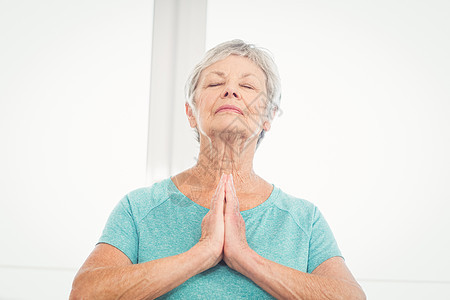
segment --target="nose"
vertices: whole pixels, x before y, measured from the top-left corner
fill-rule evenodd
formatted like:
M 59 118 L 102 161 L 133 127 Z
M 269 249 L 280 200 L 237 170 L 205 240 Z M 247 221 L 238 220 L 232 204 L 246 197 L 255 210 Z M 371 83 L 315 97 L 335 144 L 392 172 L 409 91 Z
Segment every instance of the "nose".
M 224 98 L 232 98 L 241 99 L 241 97 L 237 89 L 232 87 L 231 85 L 227 85 L 223 91 L 222 92 L 221 97 Z

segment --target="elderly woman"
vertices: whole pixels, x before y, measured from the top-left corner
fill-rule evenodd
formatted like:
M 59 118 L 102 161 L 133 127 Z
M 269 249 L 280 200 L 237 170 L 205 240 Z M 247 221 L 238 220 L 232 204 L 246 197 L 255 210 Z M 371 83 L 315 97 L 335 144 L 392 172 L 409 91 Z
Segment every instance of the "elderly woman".
M 208 51 L 202 61 L 195 67 L 186 85 L 187 96 L 186 113 L 190 125 L 196 132 L 200 147 L 198 161 L 194 167 L 147 187 L 134 190 L 122 198 L 109 217 L 100 240 L 74 279 L 71 298 L 117 299 L 244 299 L 365 299 L 364 293 L 346 266 L 330 228 L 319 210 L 310 202 L 289 195 L 257 175 L 253 169 L 254 154 L 265 132 L 269 129 L 278 108 L 280 96 L 280 82 L 276 66 L 267 51 L 238 40 L 223 43 Z

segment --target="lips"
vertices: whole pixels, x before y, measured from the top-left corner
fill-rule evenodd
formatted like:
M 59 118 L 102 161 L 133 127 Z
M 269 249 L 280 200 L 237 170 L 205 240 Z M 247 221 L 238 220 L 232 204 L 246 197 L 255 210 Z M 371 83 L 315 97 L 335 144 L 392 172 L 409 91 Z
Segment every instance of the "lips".
M 235 106 L 231 105 L 223 105 L 218 108 L 215 113 L 217 114 L 218 112 L 225 111 L 229 111 L 237 113 L 243 115 L 243 113 L 241 109 Z

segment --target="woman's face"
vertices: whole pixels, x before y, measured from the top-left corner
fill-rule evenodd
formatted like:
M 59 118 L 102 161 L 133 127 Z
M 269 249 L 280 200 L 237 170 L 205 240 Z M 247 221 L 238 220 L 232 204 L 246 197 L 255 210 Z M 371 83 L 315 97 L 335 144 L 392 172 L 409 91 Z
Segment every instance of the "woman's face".
M 193 114 L 197 128 L 201 133 L 210 137 L 217 136 L 217 134 L 222 137 L 227 136 L 227 132 L 241 139 L 257 138 L 263 127 L 263 122 L 266 121 L 266 107 L 267 103 L 266 88 L 266 77 L 263 71 L 254 63 L 249 59 L 245 57 L 235 55 L 231 55 L 226 58 L 213 64 L 201 72 L 195 97 L 196 110 Z

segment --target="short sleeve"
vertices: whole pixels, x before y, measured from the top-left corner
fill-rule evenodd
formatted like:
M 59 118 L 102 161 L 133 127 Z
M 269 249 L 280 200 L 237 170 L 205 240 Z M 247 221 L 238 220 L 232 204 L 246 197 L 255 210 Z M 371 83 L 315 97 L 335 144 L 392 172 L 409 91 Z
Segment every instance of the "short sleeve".
M 130 259 L 133 264 L 137 264 L 138 240 L 138 234 L 134 216 L 132 212 L 128 196 L 124 196 L 115 207 L 110 215 L 104 228 L 101 236 L 97 244 L 102 243 L 107 243 L 117 248 L 125 254 Z
M 343 257 L 341 253 L 334 236 L 327 222 L 320 211 L 317 207 L 315 207 L 309 246 L 309 252 L 307 272 L 312 273 L 317 266 L 319 266 L 323 262 L 332 257 L 339 256 Z

